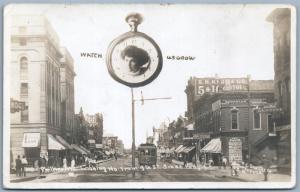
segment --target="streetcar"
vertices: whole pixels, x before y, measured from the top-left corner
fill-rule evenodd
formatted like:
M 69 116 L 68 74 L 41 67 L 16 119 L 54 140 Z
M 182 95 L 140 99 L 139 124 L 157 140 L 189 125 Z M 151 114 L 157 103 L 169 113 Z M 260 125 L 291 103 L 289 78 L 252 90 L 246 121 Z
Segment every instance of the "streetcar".
M 139 166 L 151 166 L 156 165 L 157 161 L 157 149 L 155 145 L 147 143 L 148 144 L 141 144 L 138 148 L 138 158 Z

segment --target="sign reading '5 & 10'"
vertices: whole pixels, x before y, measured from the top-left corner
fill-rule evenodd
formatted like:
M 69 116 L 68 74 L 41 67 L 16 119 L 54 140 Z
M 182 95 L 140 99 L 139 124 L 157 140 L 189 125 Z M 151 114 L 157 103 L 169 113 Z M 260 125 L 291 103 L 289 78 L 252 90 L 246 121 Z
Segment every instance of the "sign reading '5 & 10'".
M 196 78 L 195 83 L 195 87 L 196 95 L 201 96 L 205 93 L 217 93 L 227 91 L 247 91 L 248 89 L 248 82 L 249 82 L 248 78 Z

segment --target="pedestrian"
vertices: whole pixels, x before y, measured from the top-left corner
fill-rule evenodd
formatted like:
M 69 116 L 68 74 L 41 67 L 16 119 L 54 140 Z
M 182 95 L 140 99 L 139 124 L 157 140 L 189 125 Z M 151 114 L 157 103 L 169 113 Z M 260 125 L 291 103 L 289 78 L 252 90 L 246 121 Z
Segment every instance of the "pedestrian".
M 18 155 L 16 161 L 15 160 L 16 166 L 16 174 L 17 176 L 21 176 L 21 169 L 22 163 L 20 157 L 20 155 Z
M 41 175 L 43 171 L 42 170 L 42 160 L 43 162 L 42 157 L 40 157 L 38 161 L 39 172 L 40 174 Z
M 263 154 L 262 158 L 262 162 L 264 170 L 264 181 L 268 181 L 268 170 L 270 166 L 270 163 L 265 154 Z
M 209 167 L 213 166 L 214 164 L 214 162 L 211 157 L 209 160 Z
M 74 169 L 75 167 L 75 161 L 74 157 L 72 157 L 71 164 L 71 168 Z
M 224 156 L 223 155 L 222 162 L 223 168 L 226 169 L 227 165 L 227 158 Z
M 28 162 L 24 154 L 21 160 L 21 175 L 25 177 L 26 176 L 26 172 L 25 167 L 27 166 Z
M 117 153 L 114 153 L 115 159 L 116 161 L 117 159 Z
M 188 167 L 187 166 L 187 159 L 185 154 L 183 158 L 184 160 L 184 168 Z
M 67 167 L 67 160 L 65 156 L 63 159 L 63 168 L 66 169 Z
M 40 175 L 45 173 L 46 164 L 46 160 L 44 156 L 42 157 L 40 157 L 39 162 Z

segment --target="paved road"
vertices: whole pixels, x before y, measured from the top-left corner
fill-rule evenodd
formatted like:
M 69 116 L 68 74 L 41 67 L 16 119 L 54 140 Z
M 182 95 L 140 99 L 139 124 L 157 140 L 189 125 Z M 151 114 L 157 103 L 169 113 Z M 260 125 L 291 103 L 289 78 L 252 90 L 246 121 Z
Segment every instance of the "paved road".
M 104 167 L 108 168 L 106 173 L 102 171 L 90 170 L 77 170 L 73 172 L 55 173 L 50 174 L 45 178 L 41 179 L 37 179 L 30 182 L 120 182 L 124 181 L 145 182 L 145 181 L 152 182 L 180 181 L 194 182 L 197 181 L 213 182 L 220 181 L 224 182 L 229 181 L 243 181 L 240 179 L 226 176 L 226 173 L 222 174 L 218 173 L 217 175 L 215 170 L 184 169 L 182 168 L 167 168 L 163 166 L 170 166 L 170 164 L 166 164 L 161 162 L 158 162 L 159 169 L 152 169 L 141 171 L 140 170 L 135 173 L 135 177 L 132 176 L 132 171 L 129 170 L 125 171 L 121 171 L 119 170 L 127 167 L 131 167 L 131 157 L 116 160 L 112 160 L 107 162 L 102 163 L 99 167 Z M 113 172 L 113 168 L 118 168 L 119 171 L 114 171 Z

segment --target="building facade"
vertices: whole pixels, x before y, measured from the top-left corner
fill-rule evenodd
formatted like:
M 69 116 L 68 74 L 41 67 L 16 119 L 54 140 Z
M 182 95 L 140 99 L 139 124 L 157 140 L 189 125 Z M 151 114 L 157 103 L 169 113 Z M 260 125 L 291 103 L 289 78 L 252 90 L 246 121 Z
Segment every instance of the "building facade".
M 117 147 L 117 145 L 118 137 L 111 134 L 104 134 L 103 137 L 103 147 L 105 150 L 112 151 L 116 151 Z
M 276 121 L 276 131 L 279 137 L 278 146 L 278 162 L 279 168 L 284 172 L 291 173 L 291 12 L 289 8 L 277 8 L 267 17 L 267 21 L 273 23 L 273 38 L 274 66 L 274 70 L 275 74 L 274 77 L 275 83 L 274 87 L 275 91 L 275 98 L 277 107 L 282 111 L 279 113 L 273 115 Z
M 76 137 L 77 143 L 83 146 L 89 150 L 92 154 L 95 150 L 97 145 L 98 146 L 102 146 L 103 128 L 103 115 L 99 113 L 97 113 L 93 115 L 88 114 L 84 114 L 82 107 L 81 106 L 79 114 L 76 114 L 77 124 L 74 126 L 76 127 L 73 132 L 78 134 L 73 136 Z
M 61 46 L 60 50 L 63 55 L 63 56 L 60 61 L 61 65 L 60 69 L 60 73 L 61 95 L 61 117 L 62 135 L 69 143 L 73 143 L 73 133 L 75 118 L 75 112 L 74 108 L 75 104 L 74 97 L 74 80 L 76 73 L 75 75 L 74 68 L 74 62 L 72 57 L 66 48 L 62 47 Z
M 64 53 L 61 50 L 58 37 L 48 21 L 43 15 L 16 15 L 11 17 L 11 52 L 10 71 L 11 75 L 10 86 L 10 98 L 25 102 L 27 107 L 22 111 L 11 113 L 11 148 L 12 158 L 16 158 L 19 155 L 26 155 L 30 163 L 42 156 L 48 156 L 49 150 L 60 150 L 49 144 L 52 143 L 59 143 L 54 137 L 62 135 L 61 85 L 60 78 L 61 59 L 65 57 Z
M 214 162 L 219 162 L 221 155 L 227 157 L 230 162 L 258 162 L 260 153 L 265 153 L 271 156 L 270 158 L 276 157 L 276 147 L 272 147 L 277 138 L 271 136 L 276 136 L 274 128 L 273 120 L 269 113 L 264 109 L 274 108 L 274 82 L 271 80 L 252 80 L 251 82 L 249 77 L 243 78 L 218 78 L 194 78 L 189 80 L 186 92 L 189 99 L 193 99 L 192 94 L 197 95 L 198 99 L 191 102 L 193 103 L 187 110 L 194 112 L 190 116 L 189 120 L 193 120 L 194 124 L 193 140 L 199 140 L 199 150 L 203 152 L 212 155 L 204 159 L 212 158 Z M 209 148 L 214 143 L 214 150 L 218 149 L 218 151 L 210 151 Z M 266 138 L 272 138 L 268 140 L 269 144 L 266 144 Z M 195 88 L 191 89 L 192 85 Z

